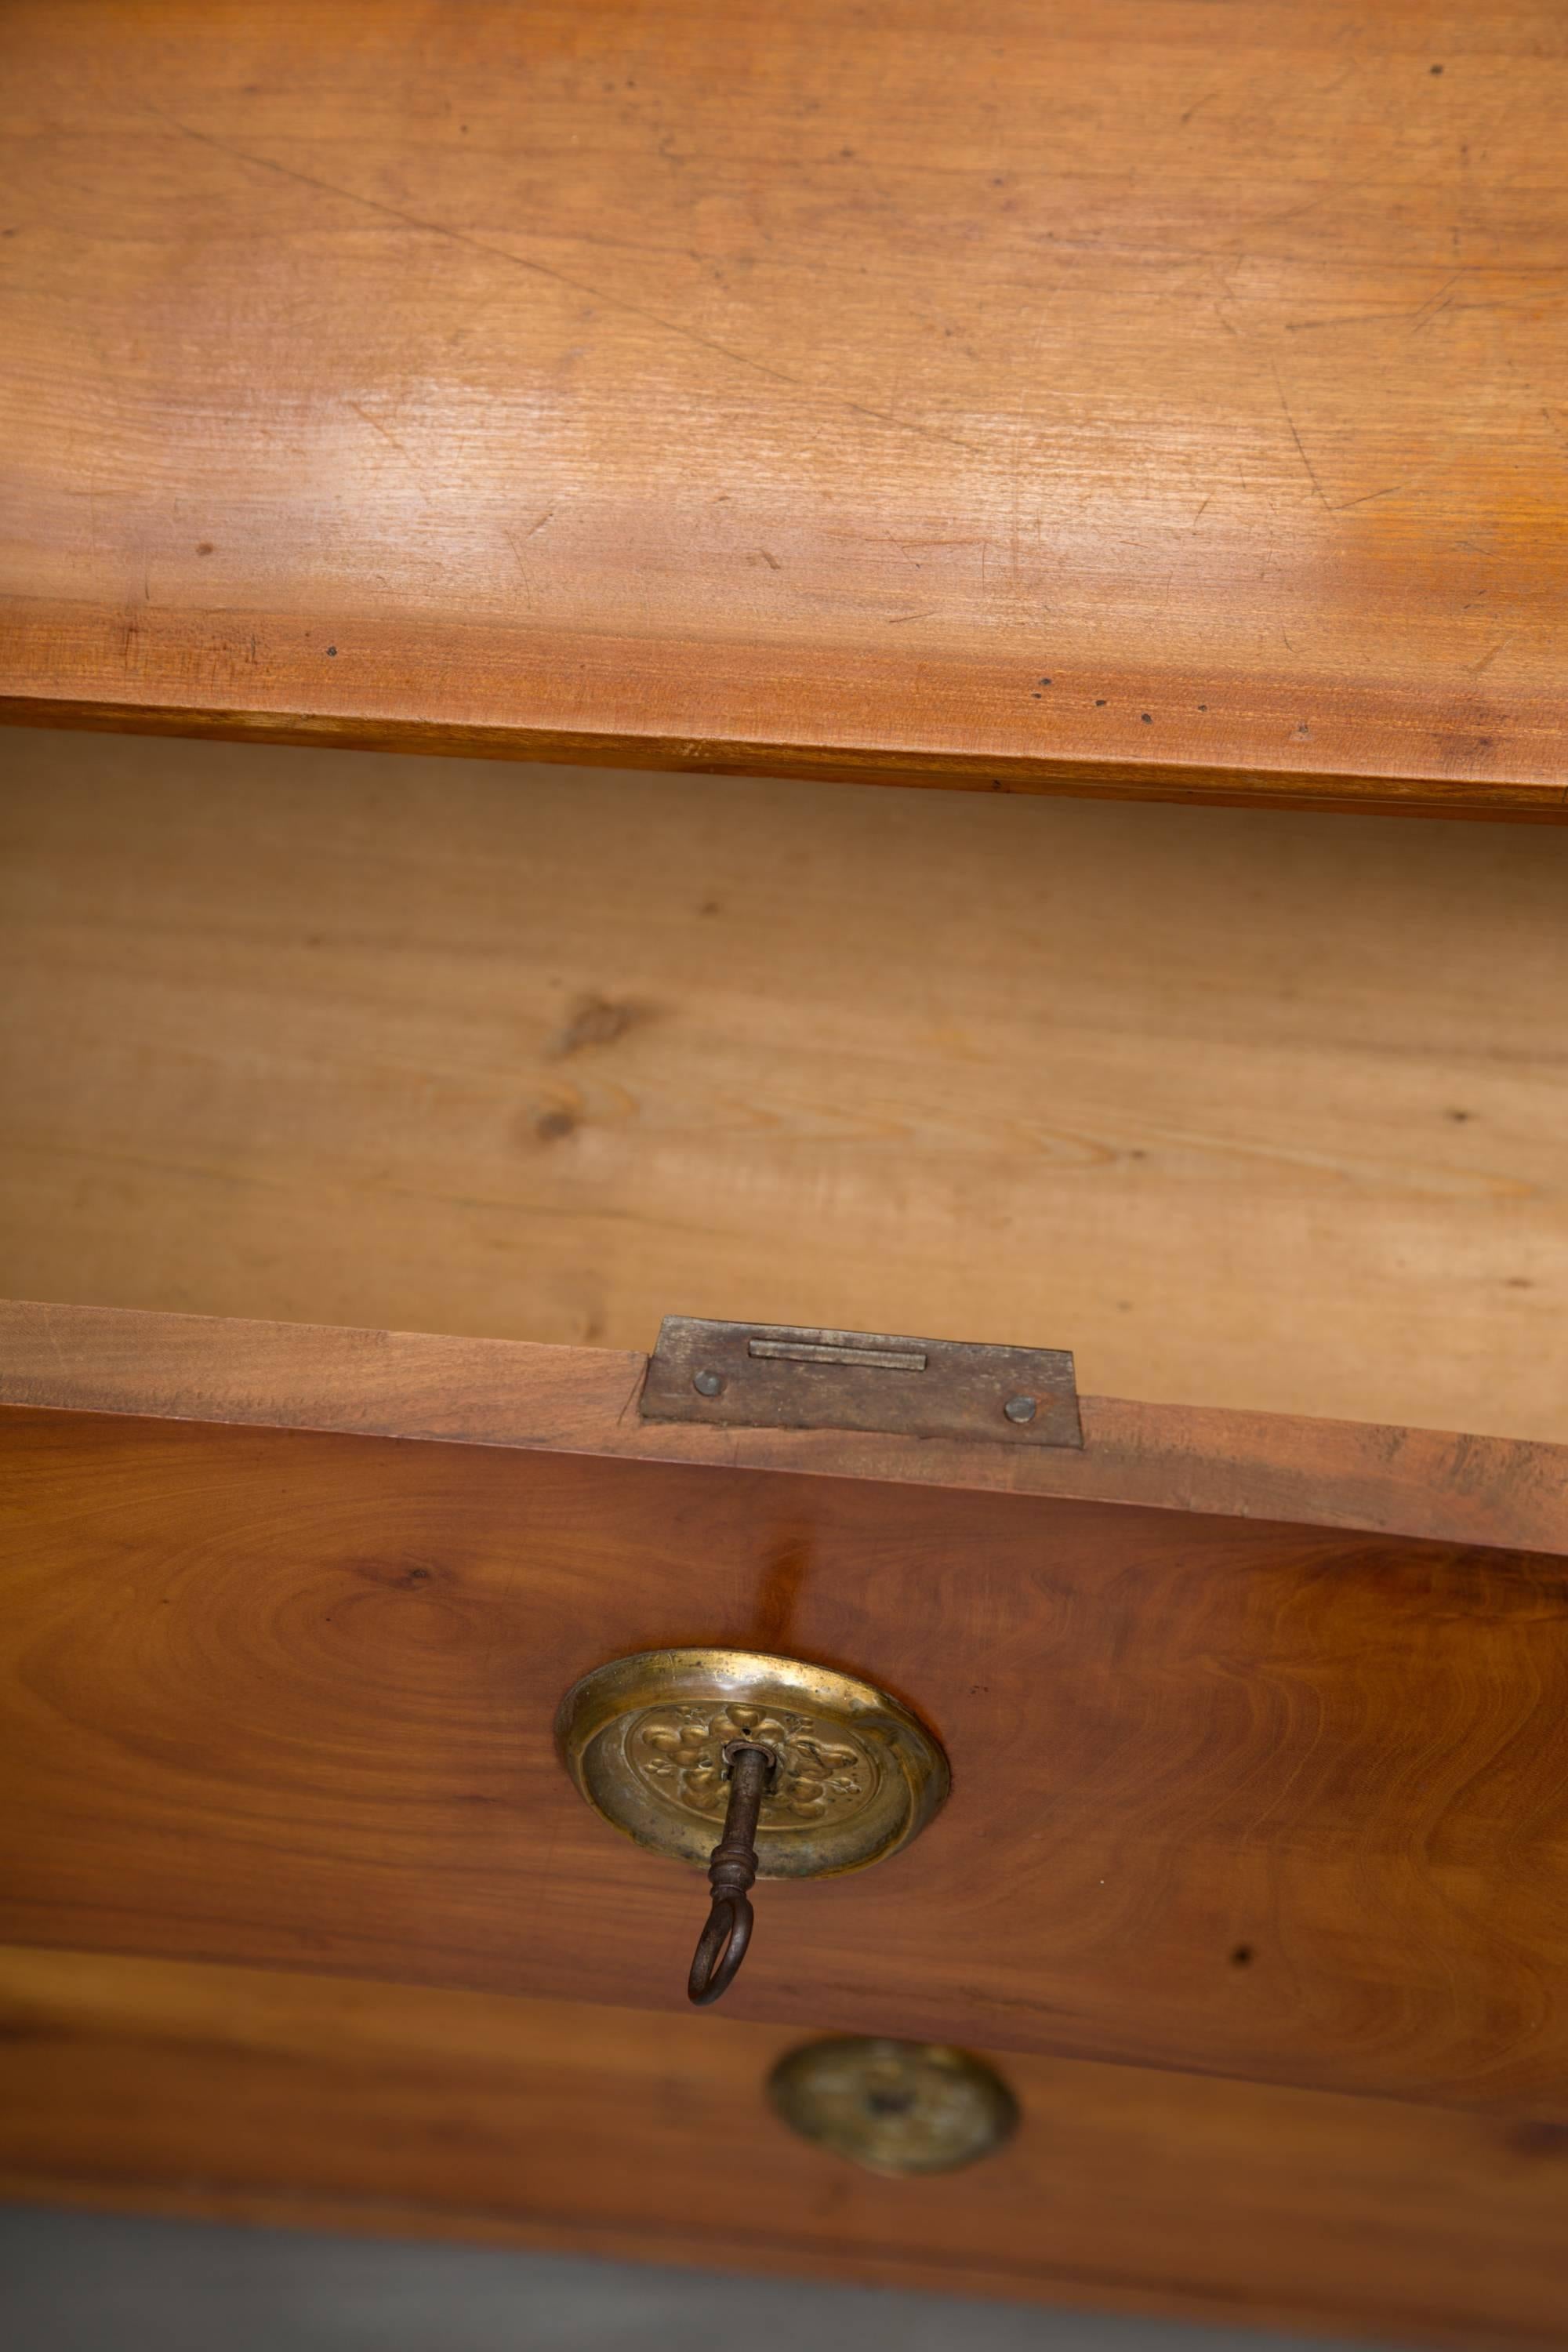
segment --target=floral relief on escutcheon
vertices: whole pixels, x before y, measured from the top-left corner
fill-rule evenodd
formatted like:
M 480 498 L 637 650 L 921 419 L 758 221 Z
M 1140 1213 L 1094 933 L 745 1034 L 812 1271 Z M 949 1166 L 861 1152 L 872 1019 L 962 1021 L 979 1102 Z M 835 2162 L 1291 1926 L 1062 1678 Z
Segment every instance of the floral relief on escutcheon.
M 779 1758 L 778 1769 L 761 1808 L 760 1827 L 777 1830 L 845 1821 L 859 1811 L 876 1791 L 879 1768 L 868 1747 L 836 1726 L 805 1714 L 739 1704 L 713 1703 L 659 1707 L 642 1716 L 628 1731 L 626 1753 L 635 1771 L 663 1801 L 704 1817 L 720 1818 L 728 1805 L 730 1780 L 722 1748 L 733 1740 L 754 1740 Z

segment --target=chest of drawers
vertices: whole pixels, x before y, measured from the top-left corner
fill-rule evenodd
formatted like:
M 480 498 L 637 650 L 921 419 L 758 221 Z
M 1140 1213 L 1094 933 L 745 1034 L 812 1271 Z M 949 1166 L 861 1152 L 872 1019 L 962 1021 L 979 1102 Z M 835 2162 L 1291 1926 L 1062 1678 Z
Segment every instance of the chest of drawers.
M 6 1028 L 0 1295 L 0 1360 L 6 1523 L 1 1664 L 0 2177 L 8 2194 L 458 2234 L 1459 2341 L 1563 2342 L 1567 1295 L 1561 1006 L 1568 993 L 1568 844 L 1544 824 L 1405 824 L 1396 815 L 1557 819 L 1564 808 L 1561 23 L 1538 5 L 1482 20 L 1394 5 L 917 9 L 895 28 L 857 8 L 158 5 L 7 12 L 0 624 Z M 700 1877 L 616 1839 L 570 1786 L 552 1731 L 563 1692 L 609 1658 L 733 1646 L 868 1677 L 927 1724 L 952 1768 L 952 1797 L 910 1852 L 847 1879 L 762 1886 L 757 1948 L 716 2019 L 685 2009 Z M 667 1313 L 1073 1349 L 1084 1444 L 645 1417 L 647 1357 Z M 779 2058 L 821 2034 L 966 2046 L 1010 2084 L 1019 2128 L 973 2171 L 884 2180 L 789 2134 L 765 2091 Z

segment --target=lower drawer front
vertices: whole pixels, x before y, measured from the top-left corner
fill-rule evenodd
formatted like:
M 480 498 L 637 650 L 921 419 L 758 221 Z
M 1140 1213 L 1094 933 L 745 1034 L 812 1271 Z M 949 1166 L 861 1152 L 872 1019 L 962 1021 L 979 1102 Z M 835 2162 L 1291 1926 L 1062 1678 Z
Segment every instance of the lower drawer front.
M 1022 2110 L 1015 2137 L 969 2169 L 924 2179 L 879 2179 L 796 2137 L 771 2112 L 763 2086 L 778 2056 L 801 2038 L 774 2027 L 255 1970 L 0 1948 L 0 2194 L 36 2200 L 478 2239 L 709 2264 L 1442 2340 L 1547 2345 L 1568 2341 L 1568 2130 L 1334 2095 L 1042 2057 L 998 2059 Z

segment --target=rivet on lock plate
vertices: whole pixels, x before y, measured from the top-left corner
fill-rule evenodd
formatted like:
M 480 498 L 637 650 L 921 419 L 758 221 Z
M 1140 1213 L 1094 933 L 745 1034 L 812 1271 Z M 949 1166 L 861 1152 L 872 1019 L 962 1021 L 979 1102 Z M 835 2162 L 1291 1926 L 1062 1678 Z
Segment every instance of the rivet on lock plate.
M 710 1914 L 694 1958 L 687 1990 L 699 2006 L 715 2000 L 734 1979 L 750 1940 L 753 1917 L 748 1892 L 756 1878 L 837 1875 L 867 1867 L 902 1849 L 926 1826 L 949 1793 L 948 1762 L 933 1738 L 907 1708 L 867 1682 L 832 1669 L 741 1650 L 650 1651 L 611 1662 L 586 1675 L 565 1695 L 555 1729 L 562 1759 L 582 1795 L 616 1828 L 655 1853 L 707 1867 L 711 1889 Z

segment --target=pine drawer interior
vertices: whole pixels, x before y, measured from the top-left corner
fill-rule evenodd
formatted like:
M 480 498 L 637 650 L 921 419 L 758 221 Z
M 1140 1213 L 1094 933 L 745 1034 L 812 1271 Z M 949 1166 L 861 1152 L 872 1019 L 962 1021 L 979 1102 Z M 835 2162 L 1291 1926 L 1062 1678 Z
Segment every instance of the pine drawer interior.
M 15 730 L 4 735 L 5 1055 L 0 1289 L 11 1297 L 631 1348 L 649 1347 L 667 1311 L 1071 1347 L 1088 1392 L 1568 1439 L 1567 837 L 1554 829 L 843 787 Z

